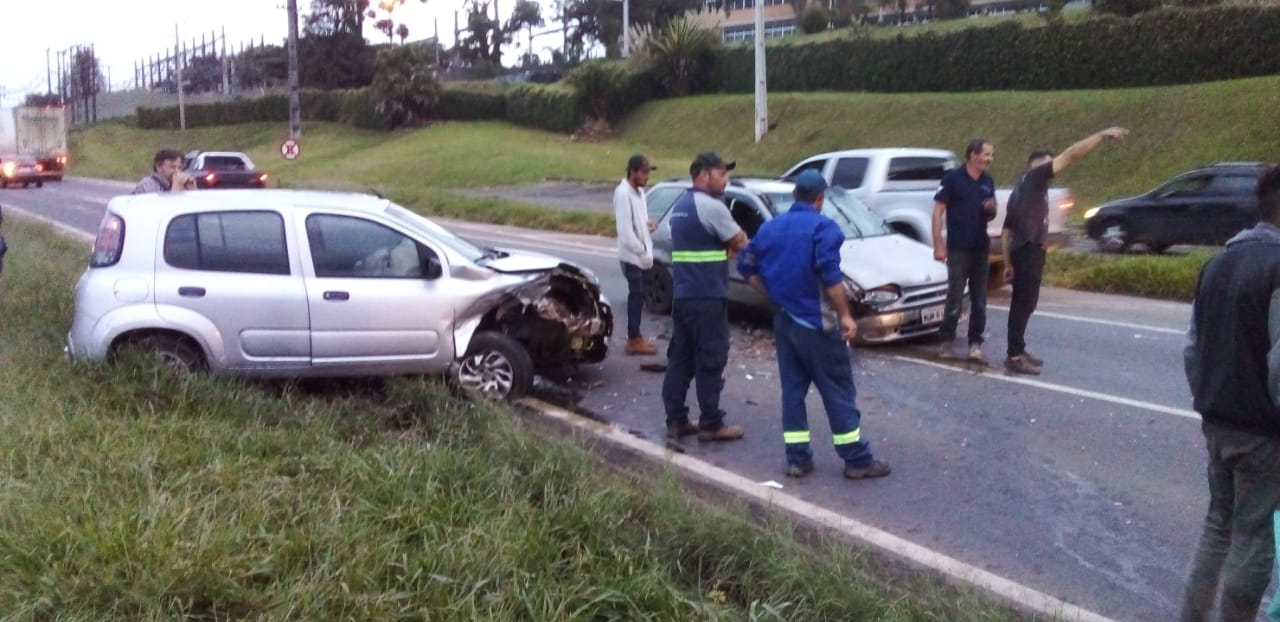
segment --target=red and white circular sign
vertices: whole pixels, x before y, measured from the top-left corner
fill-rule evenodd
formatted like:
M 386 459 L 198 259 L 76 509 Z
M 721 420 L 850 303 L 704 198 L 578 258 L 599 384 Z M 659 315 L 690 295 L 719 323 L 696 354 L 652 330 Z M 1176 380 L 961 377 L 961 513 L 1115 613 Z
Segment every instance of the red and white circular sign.
M 293 139 L 286 139 L 281 143 L 280 152 L 283 157 L 288 160 L 296 159 L 300 154 L 301 149 L 299 143 Z

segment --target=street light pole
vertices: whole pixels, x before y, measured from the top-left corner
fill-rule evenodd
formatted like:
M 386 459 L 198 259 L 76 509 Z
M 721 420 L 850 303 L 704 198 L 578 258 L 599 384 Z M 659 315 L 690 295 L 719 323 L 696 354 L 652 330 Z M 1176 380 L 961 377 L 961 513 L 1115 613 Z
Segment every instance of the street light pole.
M 288 49 L 289 109 L 289 130 L 291 139 L 296 140 L 301 136 L 300 119 L 300 103 L 298 67 L 298 19 L 297 0 L 288 0 L 287 4 L 288 16 Z
M 764 31 L 763 4 L 762 0 L 755 0 L 755 92 L 755 142 L 759 144 L 768 129 L 766 66 Z
M 629 16 L 629 8 L 630 0 L 622 0 L 623 6 L 623 47 L 622 54 L 623 58 L 629 58 L 630 54 L 630 48 L 629 43 L 630 39 Z

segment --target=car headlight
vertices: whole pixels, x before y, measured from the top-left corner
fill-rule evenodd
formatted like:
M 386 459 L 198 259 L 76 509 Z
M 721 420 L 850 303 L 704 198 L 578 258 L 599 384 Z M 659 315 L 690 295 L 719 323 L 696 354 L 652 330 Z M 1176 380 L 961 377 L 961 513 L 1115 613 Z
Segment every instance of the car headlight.
M 1087 220 L 1095 216 L 1101 208 L 1099 207 L 1095 207 L 1090 209 L 1085 212 L 1083 217 Z
M 898 300 L 901 296 L 901 291 L 899 287 L 895 285 L 886 285 L 864 292 L 862 300 L 865 303 L 879 306 L 892 303 Z

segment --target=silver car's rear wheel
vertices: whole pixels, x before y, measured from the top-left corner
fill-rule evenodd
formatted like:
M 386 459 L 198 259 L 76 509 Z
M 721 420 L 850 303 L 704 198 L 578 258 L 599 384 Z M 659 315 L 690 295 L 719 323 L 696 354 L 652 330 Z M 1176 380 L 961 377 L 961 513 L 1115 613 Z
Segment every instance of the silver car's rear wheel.
M 458 364 L 454 380 L 461 389 L 468 393 L 489 399 L 500 400 L 514 399 L 526 394 L 532 381 L 533 367 L 529 354 L 521 344 L 510 337 L 499 333 L 485 332 L 474 335 L 467 353 Z

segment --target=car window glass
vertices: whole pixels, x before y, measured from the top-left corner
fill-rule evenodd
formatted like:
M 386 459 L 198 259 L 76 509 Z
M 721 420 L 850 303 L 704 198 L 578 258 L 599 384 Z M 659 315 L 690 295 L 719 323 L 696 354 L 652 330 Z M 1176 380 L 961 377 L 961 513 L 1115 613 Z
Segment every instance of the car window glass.
M 1197 175 L 1179 178 L 1171 182 L 1164 187 L 1160 193 L 1161 196 L 1185 196 L 1201 194 L 1210 186 L 1213 176 L 1209 175 Z
M 239 211 L 190 214 L 173 218 L 166 231 L 164 246 L 165 262 L 175 267 L 196 270 L 274 274 L 290 274 L 290 270 L 282 217 L 278 213 L 265 211 Z
M 411 238 L 384 225 L 359 218 L 315 213 L 306 219 L 306 227 L 314 270 L 317 277 L 360 278 L 418 278 L 423 276 L 424 259 L 434 257 L 434 253 Z
M 1257 184 L 1257 178 L 1252 176 L 1244 175 L 1220 175 L 1215 178 L 1213 185 L 1213 191 L 1218 194 L 1237 195 L 1250 195 L 1254 194 Z
M 856 189 L 862 185 L 868 163 L 868 158 L 842 158 L 837 161 L 832 177 L 831 184 L 849 189 Z
M 899 157 L 890 159 L 889 169 L 886 179 L 885 190 L 932 189 L 936 188 L 943 176 L 952 166 L 951 159 L 943 157 Z M 853 188 L 853 186 L 838 184 L 848 188 Z
M 760 227 L 765 222 L 765 218 L 753 201 L 743 195 L 731 194 L 724 199 L 734 220 L 749 238 L 754 237 Z
M 647 215 L 650 220 L 657 221 L 662 219 L 677 199 L 686 189 L 678 186 L 665 186 L 651 190 L 646 193 Z
M 806 170 L 815 170 L 822 174 L 827 162 L 827 159 L 816 159 L 801 164 L 790 171 L 782 178 L 786 181 L 793 181 L 801 173 Z
M 247 170 L 247 166 L 241 158 L 232 156 L 207 156 L 204 160 L 204 168 L 207 170 L 232 171 L 240 171 Z
M 821 213 L 834 221 L 839 225 L 847 240 L 866 238 L 891 234 L 892 230 L 888 226 L 885 221 L 870 210 L 854 194 L 837 187 L 826 190 L 823 207 Z

